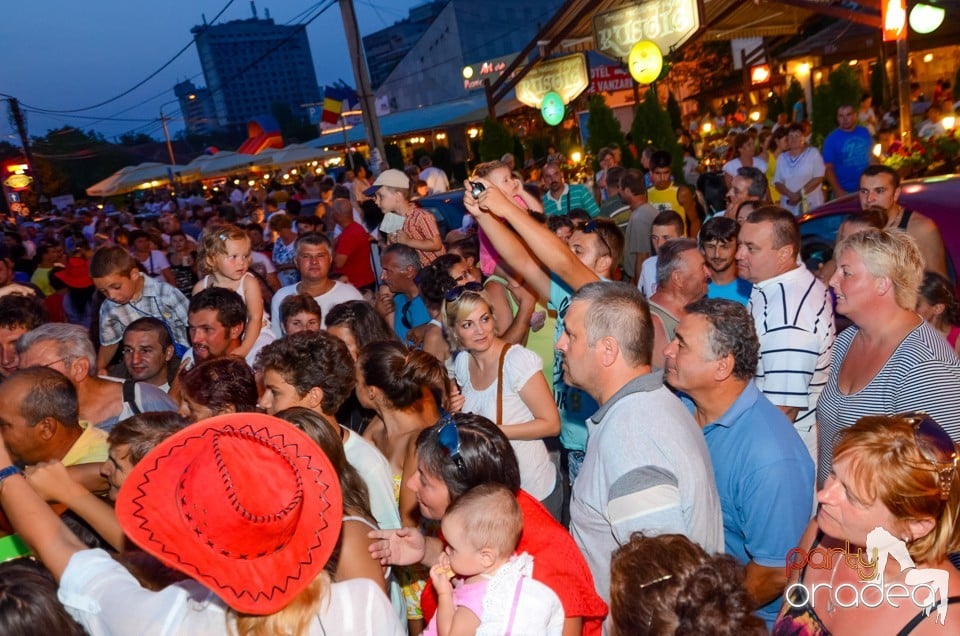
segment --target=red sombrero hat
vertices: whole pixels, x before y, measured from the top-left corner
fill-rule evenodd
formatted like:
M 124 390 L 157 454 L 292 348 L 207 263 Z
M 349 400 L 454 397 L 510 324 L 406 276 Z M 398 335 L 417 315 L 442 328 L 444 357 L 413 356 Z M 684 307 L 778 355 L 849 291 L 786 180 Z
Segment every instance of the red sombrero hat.
M 330 557 L 339 536 L 342 519 L 342 498 L 338 477 L 326 456 L 306 434 L 280 419 L 261 414 L 243 413 L 213 417 L 188 427 L 161 443 L 135 466 L 119 492 L 116 510 L 121 526 L 131 540 L 164 563 L 205 584 L 236 611 L 264 616 L 280 610 L 316 578 Z

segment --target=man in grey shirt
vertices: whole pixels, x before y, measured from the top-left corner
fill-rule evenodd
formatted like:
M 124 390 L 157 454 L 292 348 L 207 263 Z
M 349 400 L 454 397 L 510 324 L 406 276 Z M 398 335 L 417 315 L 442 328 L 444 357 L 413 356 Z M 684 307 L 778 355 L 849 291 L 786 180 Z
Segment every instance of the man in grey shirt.
M 587 420 L 589 434 L 584 462 L 572 493 L 570 530 L 589 565 L 599 594 L 609 603 L 610 563 L 612 551 L 629 540 L 632 532 L 641 531 L 648 535 L 680 533 L 701 545 L 709 553 L 723 552 L 724 542 L 722 515 L 709 452 L 699 427 L 679 399 L 663 385 L 662 371 L 654 371 L 650 364 L 653 338 L 649 309 L 639 290 L 629 284 L 608 282 L 586 284 L 575 293 L 565 317 L 564 332 L 556 345 L 563 358 L 564 381 L 584 390 L 600 404 L 600 409 Z

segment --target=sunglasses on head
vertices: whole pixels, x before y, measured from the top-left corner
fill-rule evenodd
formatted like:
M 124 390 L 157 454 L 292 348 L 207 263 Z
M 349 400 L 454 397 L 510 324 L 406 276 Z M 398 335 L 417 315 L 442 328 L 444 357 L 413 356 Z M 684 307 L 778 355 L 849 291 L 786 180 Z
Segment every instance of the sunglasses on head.
M 604 231 L 595 220 L 591 220 L 581 227 L 581 232 L 589 234 L 595 234 L 606 249 L 608 254 L 612 256 L 612 250 L 605 236 L 605 232 Z
M 956 445 L 950 436 L 935 420 L 925 413 L 919 412 L 901 413 L 895 416 L 906 420 L 912 424 L 916 443 L 919 451 L 926 461 L 936 466 L 941 497 L 944 501 L 948 499 L 953 482 L 957 475 L 958 461 L 958 454 Z
M 444 296 L 445 300 L 449 302 L 453 302 L 457 300 L 466 292 L 479 292 L 483 290 L 483 286 L 479 283 L 475 282 L 469 282 L 463 285 L 455 287 L 447 291 Z
M 437 439 L 440 446 L 455 464 L 461 476 L 465 471 L 465 465 L 461 453 L 461 449 L 459 432 L 454 418 L 452 414 L 446 414 L 440 421 L 441 426 L 437 434 Z

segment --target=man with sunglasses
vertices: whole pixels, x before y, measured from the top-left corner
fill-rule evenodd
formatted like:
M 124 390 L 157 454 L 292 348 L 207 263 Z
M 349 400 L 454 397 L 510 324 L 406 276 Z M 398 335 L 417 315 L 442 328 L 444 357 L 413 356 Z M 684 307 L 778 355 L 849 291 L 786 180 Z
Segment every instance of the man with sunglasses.
M 417 280 L 421 267 L 419 255 L 414 249 L 402 244 L 393 244 L 386 249 L 381 258 L 381 280 L 391 293 L 386 293 L 382 287 L 378 294 L 375 306 L 376 311 L 392 324 L 399 339 L 405 342 L 408 331 L 431 321 L 430 315 L 420 295 Z

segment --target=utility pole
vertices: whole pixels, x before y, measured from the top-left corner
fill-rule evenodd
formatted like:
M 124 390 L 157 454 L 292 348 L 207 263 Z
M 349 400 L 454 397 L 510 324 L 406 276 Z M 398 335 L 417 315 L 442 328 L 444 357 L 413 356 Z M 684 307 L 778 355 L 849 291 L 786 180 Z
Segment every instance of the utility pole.
M 352 63 L 363 120 L 371 153 L 376 150 L 383 161 L 387 160 L 378 118 L 375 107 L 375 97 L 371 87 L 368 68 L 362 47 L 352 0 L 339 0 L 340 7 L 350 56 Z M 375 170 L 380 166 L 373 166 Z
M 11 115 L 21 140 L 23 151 L 33 179 L 35 193 L 38 201 L 42 195 L 42 185 L 33 158 L 30 148 L 28 135 L 24 119 L 17 99 L 10 97 L 8 100 Z
M 171 140 L 169 133 L 166 119 L 161 106 L 160 114 L 160 118 L 168 152 L 170 160 L 170 165 L 176 165 L 176 162 Z

